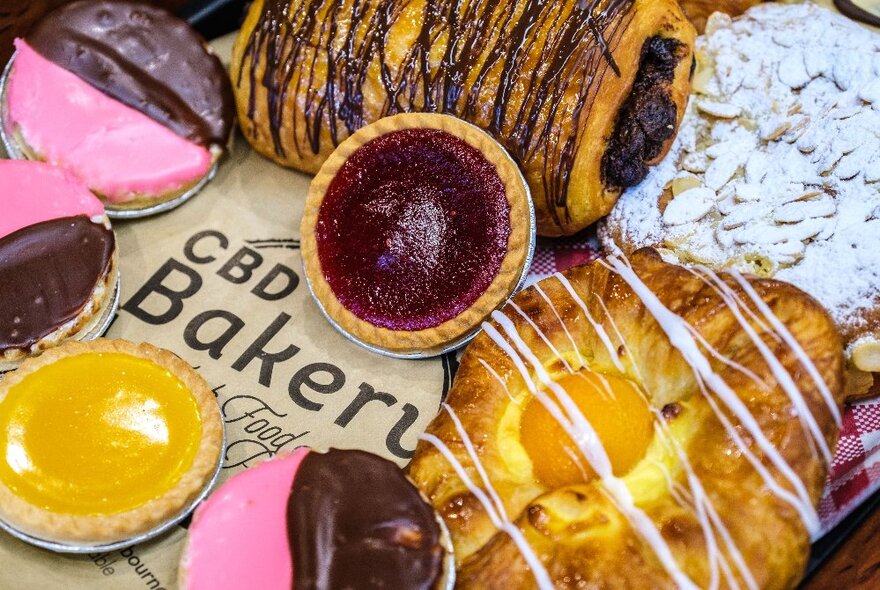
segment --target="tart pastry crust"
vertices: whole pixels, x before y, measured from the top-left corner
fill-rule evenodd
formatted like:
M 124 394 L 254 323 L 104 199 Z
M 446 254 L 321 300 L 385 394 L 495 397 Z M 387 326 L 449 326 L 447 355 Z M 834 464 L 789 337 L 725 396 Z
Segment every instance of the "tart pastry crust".
M 534 245 L 534 214 L 527 186 L 517 166 L 501 146 L 485 133 L 473 125 L 446 115 L 411 113 L 385 118 L 360 130 L 342 143 L 321 168 L 311 183 L 301 226 L 301 248 L 305 272 L 312 291 L 327 315 L 344 331 L 366 344 L 398 354 L 436 351 L 473 331 L 485 317 L 506 300 L 517 286 Z M 340 302 L 324 276 L 318 254 L 316 233 L 319 211 L 328 187 L 343 164 L 359 148 L 375 138 L 401 129 L 440 129 L 478 149 L 485 159 L 493 164 L 505 188 L 506 197 L 510 207 L 510 233 L 506 254 L 494 280 L 472 305 L 454 317 L 435 327 L 415 331 L 395 330 L 377 326 L 356 316 Z
M 29 375 L 61 359 L 88 353 L 120 353 L 147 360 L 169 371 L 180 380 L 193 396 L 200 412 L 202 427 L 201 439 L 191 466 L 182 475 L 176 485 L 161 496 L 131 510 L 114 514 L 82 515 L 61 514 L 38 507 L 22 499 L 0 481 L 0 517 L 18 530 L 41 539 L 56 542 L 88 545 L 118 542 L 142 534 L 174 517 L 203 490 L 221 459 L 223 434 L 220 413 L 214 394 L 203 378 L 182 359 L 169 351 L 144 343 L 137 344 L 123 340 L 100 339 L 87 343 L 69 341 L 37 357 L 26 360 L 17 371 L 7 374 L 0 382 L 0 404 L 11 388 Z

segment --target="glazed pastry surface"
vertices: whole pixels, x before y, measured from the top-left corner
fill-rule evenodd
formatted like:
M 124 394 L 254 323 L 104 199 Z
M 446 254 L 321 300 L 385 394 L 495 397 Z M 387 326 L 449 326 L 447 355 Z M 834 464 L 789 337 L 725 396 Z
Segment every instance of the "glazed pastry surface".
M 498 139 L 522 167 L 536 203 L 539 233 L 550 235 L 572 234 L 607 213 L 623 186 L 636 182 L 665 154 L 687 102 L 694 32 L 674 1 L 668 0 L 627 0 L 539 2 L 533 0 L 473 1 L 464 4 L 438 0 L 415 3 L 398 1 L 258 0 L 253 3 L 234 47 L 232 74 L 239 116 L 245 136 L 258 151 L 282 164 L 315 173 L 337 145 L 359 128 L 391 114 L 414 111 L 449 113 L 477 125 Z
M 709 16 L 715 12 L 720 12 L 725 13 L 731 16 L 738 16 L 750 8 L 762 2 L 764 0 L 680 0 L 681 8 L 700 33 L 704 32 Z
M 793 588 L 804 572 L 811 536 L 819 529 L 816 510 L 839 428 L 844 379 L 842 347 L 832 321 L 816 301 L 787 283 L 689 270 L 665 263 L 647 248 L 626 259 L 613 257 L 551 276 L 517 295 L 467 348 L 446 403 L 421 440 L 408 472 L 444 518 L 452 534 L 458 566 L 457 588 L 544 588 L 717 587 Z M 539 421 L 556 423 L 569 437 L 566 451 L 538 438 L 533 431 L 549 432 Z M 560 482 L 546 476 L 549 460 L 568 467 L 550 472 L 570 474 Z M 633 426 L 624 434 L 614 425 L 620 414 L 629 415 Z M 553 418 L 540 418 L 531 407 L 538 402 Z M 635 428 L 648 408 L 651 428 Z
M 23 160 L 7 160 L 0 167 L 0 186 L 3 192 L 4 213 L 0 218 L 0 238 L 33 224 L 58 218 L 82 215 L 92 219 L 101 219 L 104 214 L 103 205 L 86 187 L 68 172 L 41 163 Z

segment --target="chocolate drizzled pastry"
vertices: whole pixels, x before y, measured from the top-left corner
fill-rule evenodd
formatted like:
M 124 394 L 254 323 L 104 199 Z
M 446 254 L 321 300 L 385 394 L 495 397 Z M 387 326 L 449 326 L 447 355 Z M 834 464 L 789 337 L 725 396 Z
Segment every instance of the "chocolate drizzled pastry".
M 58 9 L 41 20 L 26 38 L 27 43 L 44 57 L 78 76 L 106 94 L 143 113 L 185 138 L 204 146 L 225 145 L 230 135 L 234 116 L 232 92 L 227 75 L 219 59 L 208 51 L 204 41 L 188 24 L 162 9 L 132 1 L 82 0 Z
M 288 535 L 293 558 L 293 588 L 300 590 L 320 589 L 381 588 L 405 590 L 432 590 L 440 579 L 444 553 L 440 541 L 440 529 L 433 510 L 394 463 L 363 451 L 331 450 L 326 453 L 311 452 L 302 461 L 294 480 L 287 510 Z
M 28 348 L 64 324 L 76 318 L 88 303 L 97 284 L 108 272 L 115 244 L 113 232 L 102 224 L 94 223 L 84 215 L 50 220 L 25 227 L 0 239 L 0 353 L 9 348 Z
M 606 214 L 619 195 L 623 182 L 606 185 L 599 168 L 624 103 L 630 105 L 635 117 L 648 118 L 641 111 L 665 99 L 673 114 L 673 130 L 659 148 L 664 153 L 686 106 L 694 31 L 675 1 L 665 0 L 480 0 L 464 3 L 451 0 L 428 0 L 418 4 L 403 0 L 255 0 L 235 45 L 232 69 L 239 115 L 245 135 L 257 150 L 282 164 L 315 173 L 336 146 L 356 130 L 383 117 L 404 112 L 437 112 L 454 115 L 486 130 L 508 150 L 523 170 L 535 202 L 539 234 L 552 235 L 573 233 Z M 675 59 L 670 81 L 651 74 L 634 86 L 642 62 L 643 46 L 653 56 L 654 38 L 675 40 L 677 49 L 665 51 Z M 623 146 L 630 158 L 642 157 L 641 150 Z

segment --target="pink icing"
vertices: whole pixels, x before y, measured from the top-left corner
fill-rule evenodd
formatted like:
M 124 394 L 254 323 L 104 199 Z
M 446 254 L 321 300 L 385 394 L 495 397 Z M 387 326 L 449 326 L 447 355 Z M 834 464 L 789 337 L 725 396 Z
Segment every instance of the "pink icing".
M 267 461 L 234 476 L 215 492 L 197 510 L 190 528 L 185 567 L 186 590 L 230 590 L 244 588 L 258 588 L 262 590 L 289 590 L 292 585 L 293 567 L 289 545 L 286 518 L 288 500 L 295 475 L 301 462 L 310 450 L 303 448 L 288 456 Z
M 112 203 L 122 203 L 133 199 L 136 195 L 159 196 L 195 182 L 207 173 L 212 164 L 212 156 L 208 150 L 179 136 L 143 114 L 105 95 L 72 73 L 42 57 L 22 40 L 18 38 L 15 42 L 17 50 L 9 80 L 7 100 L 10 123 L 17 125 L 25 142 L 47 161 L 71 171 L 86 182 L 88 187 Z
M 105 212 L 102 203 L 74 176 L 68 172 L 41 162 L 6 160 L 0 160 L 0 209 L 3 213 L 0 217 L 0 239 L 20 229 L 38 223 L 64 217 L 83 215 L 93 218 L 102 216 Z

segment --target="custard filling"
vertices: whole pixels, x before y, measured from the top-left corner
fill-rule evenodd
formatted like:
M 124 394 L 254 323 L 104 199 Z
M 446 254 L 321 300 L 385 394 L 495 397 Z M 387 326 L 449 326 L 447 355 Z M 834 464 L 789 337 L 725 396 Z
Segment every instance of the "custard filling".
M 163 495 L 175 486 L 192 465 L 202 437 L 201 414 L 196 400 L 184 384 L 168 370 L 148 360 L 121 353 L 86 353 L 61 359 L 32 373 L 10 388 L 7 395 L 0 403 L 0 480 L 21 499 L 51 512 L 75 515 L 110 515 L 131 510 Z
M 653 437 L 653 417 L 646 400 L 635 384 L 625 378 L 598 373 L 585 369 L 555 381 L 571 399 L 592 427 L 609 458 L 614 475 L 623 476 L 644 457 Z M 540 399 L 532 397 L 527 403 L 520 422 L 520 440 L 533 464 L 534 475 L 538 483 L 550 489 L 589 482 L 597 476 L 577 445 Z M 558 405 L 563 415 L 568 416 L 553 391 L 544 391 L 548 399 Z

